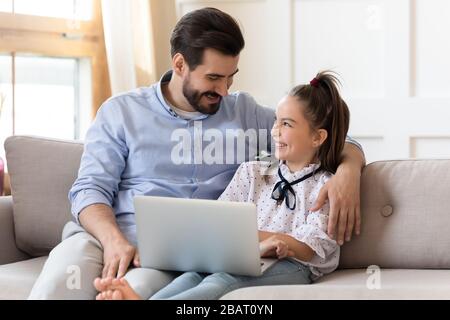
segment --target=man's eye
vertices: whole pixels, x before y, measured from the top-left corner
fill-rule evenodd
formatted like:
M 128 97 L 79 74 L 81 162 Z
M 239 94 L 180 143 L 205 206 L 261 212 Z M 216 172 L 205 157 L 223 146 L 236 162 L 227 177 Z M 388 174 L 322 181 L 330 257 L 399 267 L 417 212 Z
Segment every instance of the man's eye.
M 218 80 L 218 77 L 211 77 L 210 75 L 209 79 L 213 81 Z
M 286 126 L 291 127 L 291 125 L 287 122 L 283 122 L 283 126 Z

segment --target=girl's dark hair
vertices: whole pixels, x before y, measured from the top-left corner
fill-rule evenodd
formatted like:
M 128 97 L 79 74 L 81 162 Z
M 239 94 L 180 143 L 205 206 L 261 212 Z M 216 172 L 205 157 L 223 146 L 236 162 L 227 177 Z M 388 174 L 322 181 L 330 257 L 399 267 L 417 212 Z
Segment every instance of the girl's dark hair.
M 203 55 L 205 49 L 209 48 L 217 50 L 223 54 L 235 57 L 241 52 L 245 45 L 245 42 L 239 26 L 235 19 L 228 14 L 215 8 L 205 8 L 193 11 L 183 16 L 174 28 L 170 41 L 171 45 L 171 52 L 172 58 L 176 53 L 181 53 L 185 59 L 191 70 L 193 70 L 202 63 Z
M 339 81 L 335 74 L 330 71 L 324 71 L 317 74 L 310 84 L 295 86 L 289 93 L 289 95 L 296 98 L 304 104 L 304 116 L 314 130 L 322 129 L 326 130 L 328 134 L 327 138 L 319 148 L 318 157 L 323 169 L 334 174 L 341 161 L 341 156 L 349 127 L 350 115 L 347 105 L 341 97 L 338 89 Z

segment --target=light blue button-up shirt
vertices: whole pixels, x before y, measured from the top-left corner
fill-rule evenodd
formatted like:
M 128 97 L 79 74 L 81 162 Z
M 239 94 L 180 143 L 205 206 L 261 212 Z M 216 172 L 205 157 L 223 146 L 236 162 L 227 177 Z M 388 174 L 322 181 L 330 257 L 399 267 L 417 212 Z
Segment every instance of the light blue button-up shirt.
M 231 180 L 241 162 L 252 160 L 262 151 L 270 152 L 271 148 L 270 131 L 273 125 L 275 116 L 274 110 L 260 106 L 250 95 L 240 92 L 233 93 L 223 98 L 218 112 L 213 115 L 201 115 L 196 118 L 187 120 L 180 117 L 172 110 L 163 97 L 161 84 L 170 81 L 172 73 L 168 71 L 158 83 L 110 98 L 101 106 L 93 123 L 87 133 L 78 176 L 69 193 L 74 219 L 79 222 L 78 215 L 87 206 L 101 203 L 111 206 L 114 210 L 119 227 L 132 244 L 136 244 L 136 235 L 133 200 L 134 195 L 146 195 L 187 198 L 217 199 Z M 359 146 L 354 140 L 349 141 Z

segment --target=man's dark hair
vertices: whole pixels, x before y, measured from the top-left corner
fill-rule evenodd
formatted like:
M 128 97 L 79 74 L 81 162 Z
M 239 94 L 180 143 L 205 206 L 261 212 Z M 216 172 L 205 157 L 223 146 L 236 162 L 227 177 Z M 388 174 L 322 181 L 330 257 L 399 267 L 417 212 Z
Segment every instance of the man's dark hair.
M 181 53 L 189 66 L 192 71 L 202 63 L 204 50 L 208 48 L 216 50 L 226 55 L 237 56 L 245 46 L 245 42 L 239 26 L 236 20 L 228 14 L 215 8 L 205 8 L 196 10 L 184 15 L 174 28 L 170 41 L 171 45 L 171 52 L 172 58 L 176 53 Z

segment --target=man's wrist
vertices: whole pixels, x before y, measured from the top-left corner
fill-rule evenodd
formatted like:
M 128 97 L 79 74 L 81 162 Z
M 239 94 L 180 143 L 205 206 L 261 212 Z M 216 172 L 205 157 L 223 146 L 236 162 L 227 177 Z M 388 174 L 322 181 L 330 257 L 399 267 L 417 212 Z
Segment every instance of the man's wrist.
M 121 230 L 115 230 L 112 232 L 106 232 L 105 235 L 101 235 L 98 240 L 99 240 L 102 245 L 102 246 L 106 246 L 123 242 L 128 242 L 128 241 L 125 237 L 120 231 Z
M 356 146 L 350 143 L 346 143 L 344 149 L 342 153 L 342 159 L 340 164 L 338 168 L 338 170 L 342 167 L 348 170 L 353 170 L 357 171 L 361 174 L 362 169 L 365 165 L 365 157 L 363 152 Z
M 354 153 L 353 150 L 350 152 L 346 152 L 343 156 L 343 158 L 340 164 L 337 169 L 337 173 L 339 173 L 361 175 L 362 169 L 364 165 L 364 159 L 362 155 L 358 149 L 358 153 Z M 357 147 L 351 146 L 355 149 Z
M 349 175 L 355 176 L 356 177 L 360 177 L 361 175 L 361 164 L 354 161 L 345 161 L 347 162 L 342 162 L 337 169 L 336 174 Z

